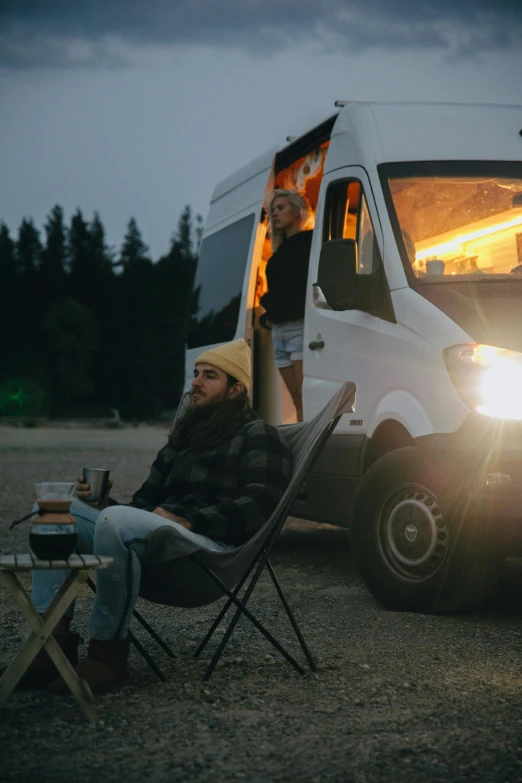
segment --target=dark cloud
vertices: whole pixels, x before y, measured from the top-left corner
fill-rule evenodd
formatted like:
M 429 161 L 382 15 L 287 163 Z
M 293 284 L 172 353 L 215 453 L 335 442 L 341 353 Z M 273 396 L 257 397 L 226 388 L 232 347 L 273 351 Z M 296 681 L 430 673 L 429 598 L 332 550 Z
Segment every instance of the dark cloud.
M 15 68 L 69 66 L 118 67 L 127 64 L 118 49 L 118 42 L 126 44 L 186 45 L 197 44 L 219 46 L 261 54 L 280 50 L 289 45 L 314 42 L 321 49 L 359 51 L 374 47 L 383 50 L 396 50 L 406 48 L 437 48 L 465 56 L 482 52 L 519 47 L 522 40 L 522 0 L 343 0 L 0 0 L 0 66 Z

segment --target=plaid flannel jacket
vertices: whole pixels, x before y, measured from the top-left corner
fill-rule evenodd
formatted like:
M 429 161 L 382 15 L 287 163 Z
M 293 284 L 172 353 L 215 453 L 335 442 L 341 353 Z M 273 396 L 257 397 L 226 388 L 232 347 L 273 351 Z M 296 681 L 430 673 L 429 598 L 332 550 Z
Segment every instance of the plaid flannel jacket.
M 240 545 L 250 538 L 267 520 L 281 498 L 290 480 L 291 470 L 289 449 L 279 430 L 263 421 L 257 420 L 242 426 L 233 436 L 207 451 L 199 451 L 191 448 L 177 452 L 167 444 L 158 454 L 151 468 L 149 478 L 134 495 L 130 506 L 152 511 L 159 506 L 190 521 L 194 532 L 235 545 Z

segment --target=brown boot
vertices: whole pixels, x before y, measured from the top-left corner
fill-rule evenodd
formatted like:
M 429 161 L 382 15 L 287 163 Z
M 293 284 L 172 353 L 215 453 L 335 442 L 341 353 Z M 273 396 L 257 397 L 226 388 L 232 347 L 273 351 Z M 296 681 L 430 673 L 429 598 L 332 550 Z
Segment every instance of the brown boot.
M 74 667 L 76 672 L 81 679 L 85 680 L 93 693 L 104 693 L 117 690 L 128 682 L 129 678 L 128 657 L 130 640 L 127 638 L 102 641 L 90 638 L 87 657 Z M 56 679 L 47 687 L 47 691 L 56 694 L 68 694 L 69 690 L 62 677 Z
M 35 658 L 16 686 L 15 691 L 42 690 L 57 677 L 58 671 L 45 650 L 41 650 Z M 69 621 L 63 617 L 52 634 L 72 665 L 75 666 L 78 662 L 78 646 L 81 640 L 80 634 L 68 632 Z M 3 674 L 6 666 L 0 670 L 0 678 Z

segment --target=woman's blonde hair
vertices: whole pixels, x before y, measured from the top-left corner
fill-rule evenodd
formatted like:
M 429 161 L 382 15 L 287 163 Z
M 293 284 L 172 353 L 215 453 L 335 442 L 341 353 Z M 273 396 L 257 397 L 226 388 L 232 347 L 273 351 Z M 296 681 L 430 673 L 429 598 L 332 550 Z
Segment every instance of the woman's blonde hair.
M 279 247 L 284 237 L 284 232 L 275 230 L 272 220 L 272 207 L 273 203 L 276 198 L 285 198 L 290 203 L 299 219 L 299 226 L 300 230 L 305 230 L 309 227 L 313 227 L 313 217 L 310 208 L 306 199 L 302 194 L 295 190 L 289 189 L 275 189 L 265 197 L 265 208 L 268 215 L 270 240 L 274 251 Z

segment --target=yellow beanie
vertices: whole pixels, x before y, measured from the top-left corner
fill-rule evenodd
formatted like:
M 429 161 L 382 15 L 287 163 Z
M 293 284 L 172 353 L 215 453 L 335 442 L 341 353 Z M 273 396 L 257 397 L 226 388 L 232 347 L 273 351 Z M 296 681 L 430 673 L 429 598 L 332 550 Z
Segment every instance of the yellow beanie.
M 251 383 L 251 351 L 244 339 L 240 338 L 231 342 L 226 343 L 214 348 L 209 349 L 200 354 L 196 360 L 195 365 L 202 363 L 208 363 L 230 375 L 243 384 L 246 390 L 249 391 Z

